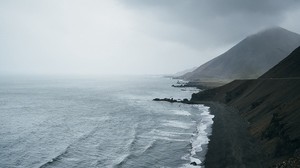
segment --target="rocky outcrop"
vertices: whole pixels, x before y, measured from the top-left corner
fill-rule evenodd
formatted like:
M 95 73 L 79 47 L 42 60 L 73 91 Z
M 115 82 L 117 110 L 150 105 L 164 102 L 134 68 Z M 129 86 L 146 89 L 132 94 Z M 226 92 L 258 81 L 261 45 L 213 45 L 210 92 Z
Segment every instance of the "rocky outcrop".
M 190 104 L 193 102 L 191 102 L 187 99 L 180 100 L 180 99 L 166 98 L 156 98 L 152 100 L 155 101 L 163 101 L 173 103 L 183 103 Z

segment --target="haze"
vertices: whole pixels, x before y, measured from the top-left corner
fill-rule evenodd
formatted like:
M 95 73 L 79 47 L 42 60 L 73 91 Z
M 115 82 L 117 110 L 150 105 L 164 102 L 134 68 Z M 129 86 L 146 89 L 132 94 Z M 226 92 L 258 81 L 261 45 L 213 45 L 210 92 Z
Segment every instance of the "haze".
M 257 0 L 250 1 L 230 0 L 226 1 L 220 0 L 162 0 L 103 0 L 99 1 L 94 0 L 0 0 L 0 74 L 81 74 L 85 75 L 104 74 L 167 74 L 198 66 L 217 56 L 250 34 L 272 26 L 280 26 L 300 34 L 300 24 L 298 20 L 300 16 L 300 5 L 298 0 L 267 0 L 263 1 Z

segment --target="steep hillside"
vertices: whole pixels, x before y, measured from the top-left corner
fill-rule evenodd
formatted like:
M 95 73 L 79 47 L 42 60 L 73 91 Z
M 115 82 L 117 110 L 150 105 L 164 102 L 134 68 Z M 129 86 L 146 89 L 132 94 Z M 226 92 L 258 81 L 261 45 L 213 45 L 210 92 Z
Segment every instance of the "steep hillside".
M 274 66 L 283 59 L 289 54 L 297 47 L 300 45 L 300 35 L 279 27 L 275 27 L 258 33 L 248 37 L 243 40 L 229 50 L 223 54 L 202 65 L 192 72 L 185 74 L 181 78 L 191 81 L 218 81 L 222 80 L 225 81 L 237 79 L 254 79 L 260 76 Z
M 300 49 L 299 48 L 294 51 L 286 58 L 283 60 L 277 65 L 261 76 L 260 78 L 287 78 L 300 77 L 300 56 L 299 58 L 300 53 Z
M 266 158 L 266 163 L 269 165 L 274 165 L 294 157 L 300 153 L 300 71 L 300 47 L 299 47 L 294 51 L 285 59 L 266 73 L 261 78 L 254 80 L 237 80 L 221 87 L 208 90 L 193 95 L 191 101 L 195 102 L 204 101 L 216 101 L 225 103 L 238 109 L 241 116 L 248 121 L 249 126 L 248 128 L 252 136 L 258 140 Z

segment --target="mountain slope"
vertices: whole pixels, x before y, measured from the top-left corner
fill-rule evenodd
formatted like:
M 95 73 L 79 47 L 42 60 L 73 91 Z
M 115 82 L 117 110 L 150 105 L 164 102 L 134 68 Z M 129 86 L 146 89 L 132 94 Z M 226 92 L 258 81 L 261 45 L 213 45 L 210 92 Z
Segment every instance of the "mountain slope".
M 193 70 L 197 69 L 197 67 L 192 67 L 194 68 L 186 69 L 184 70 L 176 73 L 171 76 L 175 77 L 178 77 L 190 72 L 195 71 Z
M 291 78 L 300 77 L 300 56 L 299 58 L 300 53 L 300 49 L 298 48 L 292 52 L 288 57 L 283 60 L 277 65 L 261 76 L 260 78 Z
M 300 46 L 286 58 L 258 79 L 248 80 L 236 80 L 221 87 L 193 94 L 191 101 L 195 102 L 204 101 L 215 101 L 222 102 L 238 109 L 239 113 L 248 123 L 248 129 L 251 135 L 256 138 L 259 143 L 265 157 L 265 161 L 268 166 L 285 163 L 285 164 L 291 160 L 298 164 L 300 163 L 300 121 L 300 67 Z M 296 167 L 294 165 L 289 167 Z
M 223 80 L 246 79 L 250 79 L 257 78 L 275 65 L 283 59 L 297 47 L 300 45 L 300 35 L 279 27 L 275 27 L 258 33 L 248 37 L 243 40 L 223 54 L 202 65 L 192 72 L 186 74 L 182 76 L 182 78 L 191 81 L 208 81 Z

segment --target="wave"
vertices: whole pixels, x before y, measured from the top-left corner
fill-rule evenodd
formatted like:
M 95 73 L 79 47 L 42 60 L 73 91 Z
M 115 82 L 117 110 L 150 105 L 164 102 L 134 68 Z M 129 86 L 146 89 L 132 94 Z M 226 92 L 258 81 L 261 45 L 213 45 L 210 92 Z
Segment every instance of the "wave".
M 186 116 L 190 116 L 191 115 L 188 111 L 182 110 L 171 110 L 172 112 L 172 114 Z
M 149 132 L 152 134 L 155 134 L 156 135 L 170 137 L 171 135 L 171 137 L 183 135 L 194 135 L 194 133 L 190 133 L 184 132 L 185 133 L 175 132 L 165 131 L 154 129 L 153 130 Z
M 115 162 L 113 167 L 120 167 L 126 163 L 131 157 L 133 155 L 129 154 L 125 154 L 121 156 L 116 159 L 116 164 Z
M 146 146 L 145 147 L 142 151 L 141 154 L 142 154 L 148 151 L 149 150 L 150 150 L 156 146 L 156 140 L 155 139 L 153 140 Z
M 53 158 L 49 160 L 51 161 L 49 161 L 45 163 L 38 167 L 40 168 L 44 168 L 53 164 L 60 160 L 61 160 L 62 157 L 67 154 L 69 149 L 70 149 L 71 145 L 69 145 L 65 150 Z
M 131 136 L 129 137 L 132 137 L 129 142 L 126 146 L 127 147 L 128 153 L 122 155 L 115 160 L 113 165 L 115 165 L 112 167 L 120 167 L 126 163 L 130 158 L 136 157 L 137 156 L 133 153 L 133 149 L 138 140 L 137 129 L 139 125 L 139 123 L 136 123 L 133 127 L 131 133 L 130 132 Z
M 133 158 L 138 157 L 148 152 L 154 148 L 156 147 L 158 139 L 159 140 L 171 141 L 180 142 L 189 142 L 189 140 L 185 139 L 180 139 L 176 138 L 176 136 L 185 135 L 193 135 L 193 133 L 184 133 L 170 132 L 153 129 L 145 135 L 138 135 L 135 130 L 132 132 L 136 132 L 132 135 L 134 135 L 132 139 L 128 145 L 128 153 L 124 154 L 117 158 L 114 162 L 113 167 L 122 167 L 125 163 L 126 165 L 127 161 Z M 139 150 L 133 149 L 139 142 L 142 138 L 146 140 L 147 144 L 139 147 Z M 135 125 L 135 127 L 133 128 L 135 128 L 139 125 Z
M 164 131 L 156 129 L 153 129 L 145 135 L 138 136 L 141 138 L 157 140 L 175 141 L 178 142 L 189 142 L 189 140 L 187 139 L 178 138 L 181 137 L 183 135 L 189 135 L 189 136 L 193 135 L 193 133 L 189 133 L 185 132 L 184 133 L 174 132 Z
M 214 115 L 211 115 L 209 111 L 209 107 L 207 107 L 203 105 L 194 105 L 194 107 L 198 108 L 201 113 L 201 119 L 198 125 L 197 126 L 196 132 L 190 141 L 191 148 L 190 153 L 182 158 L 182 159 L 186 160 L 189 159 L 190 161 L 190 163 L 196 163 L 199 167 L 201 165 L 202 161 L 198 158 L 197 157 L 197 153 L 203 151 L 203 146 L 207 145 L 209 143 L 209 139 L 208 136 L 211 135 L 212 131 L 211 127 L 212 127 Z M 192 165 L 184 165 L 184 167 L 189 167 Z
M 116 163 L 115 163 L 113 167 L 121 167 L 126 163 L 127 163 L 128 160 L 141 155 L 152 149 L 156 146 L 156 140 L 152 140 L 148 145 L 146 145 L 144 149 L 138 153 L 132 153 L 126 154 L 118 158 Z
M 173 141 L 180 142 L 189 142 L 189 140 L 183 139 L 172 138 L 160 136 L 139 136 L 142 138 L 152 139 L 159 140 Z
M 164 120 L 162 125 L 170 127 L 173 127 L 185 129 L 189 129 L 193 124 L 191 123 L 187 123 L 175 120 Z
M 129 150 L 131 150 L 132 147 L 133 149 L 133 147 L 136 143 L 138 138 L 137 135 L 137 130 L 139 123 L 136 123 L 133 127 L 132 129 L 131 136 L 132 137 L 130 142 L 129 143 L 128 148 L 129 146 Z
M 85 141 L 88 138 L 95 134 L 99 129 L 98 125 L 97 127 L 93 128 L 91 131 L 84 135 L 80 137 L 75 141 L 67 146 L 63 151 L 48 161 L 40 166 L 38 167 L 40 168 L 44 168 L 49 166 L 57 162 L 62 159 L 65 155 L 67 155 L 74 144 L 75 144 L 81 141 Z
M 131 152 L 127 154 L 125 154 L 116 159 L 115 163 L 113 164 L 114 166 L 112 167 L 121 167 L 126 163 L 127 163 L 128 160 L 141 155 L 152 149 L 156 146 L 156 140 L 154 139 L 147 144 L 144 148 L 137 152 L 133 153 Z
M 189 135 L 189 136 L 193 135 L 193 133 L 189 133 L 183 132 L 185 133 L 172 132 L 164 131 L 156 129 L 152 129 L 151 131 L 146 133 L 143 135 L 139 135 L 136 130 L 138 126 L 138 124 L 137 123 L 134 127 L 132 132 L 130 133 L 132 138 L 130 142 L 125 146 L 128 146 L 128 153 L 124 154 L 117 158 L 114 162 L 113 167 L 121 167 L 125 165 L 128 161 L 129 160 L 133 158 L 138 157 L 148 152 L 156 146 L 158 140 L 170 141 L 177 142 L 189 142 L 189 140 L 187 139 L 183 139 L 179 138 L 181 134 L 182 135 Z M 173 120 L 165 120 L 163 124 L 163 125 L 168 126 L 173 126 L 186 129 L 190 128 L 191 124 L 189 123 L 185 123 Z M 139 143 L 143 142 L 143 138 L 147 144 L 142 146 L 138 147 L 139 149 L 138 150 L 134 149 Z

